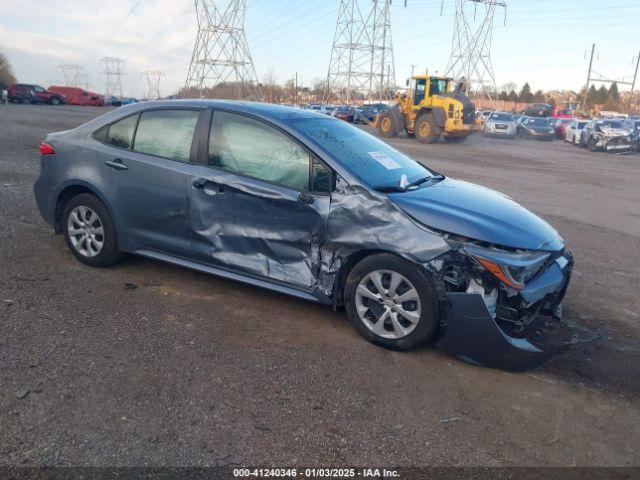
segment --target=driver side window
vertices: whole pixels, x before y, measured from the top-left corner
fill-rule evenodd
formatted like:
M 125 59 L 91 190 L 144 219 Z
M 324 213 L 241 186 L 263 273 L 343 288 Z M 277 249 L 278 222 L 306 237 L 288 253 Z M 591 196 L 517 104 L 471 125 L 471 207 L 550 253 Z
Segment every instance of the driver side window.
M 309 190 L 309 178 L 311 154 L 304 148 L 281 132 L 261 121 L 241 115 L 218 111 L 213 114 L 209 143 L 208 164 L 229 171 L 299 190 Z

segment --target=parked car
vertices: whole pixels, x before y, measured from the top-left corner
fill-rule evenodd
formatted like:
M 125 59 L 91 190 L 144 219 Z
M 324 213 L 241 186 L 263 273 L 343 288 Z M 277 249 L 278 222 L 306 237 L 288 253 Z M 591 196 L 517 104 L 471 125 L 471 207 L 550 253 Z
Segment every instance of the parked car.
M 355 115 L 355 111 L 352 107 L 344 106 L 340 106 L 333 111 L 332 116 L 339 119 L 350 123 L 354 122 Z
M 551 116 L 555 118 L 565 118 L 570 119 L 574 117 L 575 116 L 575 112 L 570 108 L 553 108 Z
M 102 95 L 82 89 L 83 88 L 64 86 L 50 86 L 48 91 L 65 95 L 67 104 L 72 105 L 95 106 L 104 106 L 104 98 Z
M 553 109 L 552 105 L 541 103 L 537 103 L 525 108 L 522 112 L 522 114 L 531 117 L 549 117 L 552 115 Z
M 374 121 L 377 115 L 384 112 L 388 110 L 388 105 L 383 103 L 377 103 L 373 104 L 363 104 L 360 110 L 361 114 L 365 117 L 368 123 Z
M 601 119 L 594 119 L 587 123 L 581 133 L 580 141 L 580 145 L 585 147 L 592 151 L 622 152 L 632 150 L 636 148 L 632 131 L 623 124 L 623 120 Z
M 636 146 L 636 150 L 640 151 L 640 118 L 636 117 L 632 117 L 629 119 L 624 121 L 623 124 L 624 128 L 628 129 L 631 133 L 631 140 Z
M 573 262 L 563 239 L 550 225 L 508 197 L 489 189 L 439 174 L 373 136 L 345 122 L 308 111 L 267 104 L 209 100 L 143 102 L 116 109 L 71 130 L 47 135 L 40 146 L 41 171 L 34 188 L 37 205 L 45 220 L 64 237 L 72 254 L 86 266 L 105 267 L 119 260 L 122 251 L 153 258 L 339 308 L 344 306 L 353 325 L 366 339 L 381 346 L 403 350 L 433 339 L 447 351 L 472 363 L 517 370 L 536 366 L 576 341 L 558 321 Z M 537 339 L 541 328 L 546 333 L 543 344 Z
M 308 110 L 310 110 L 319 113 L 326 114 L 326 110 L 324 105 L 320 104 L 310 104 L 305 108 Z
M 9 100 L 15 103 L 34 104 L 38 103 L 42 104 L 59 105 L 66 103 L 66 98 L 64 94 L 51 92 L 37 85 L 17 83 L 8 87 L 8 96 Z
M 475 120 L 476 125 L 481 127 L 484 128 L 484 125 L 487 119 L 491 115 L 492 111 L 490 110 L 483 110 L 476 113 L 476 122 Z
M 524 138 L 532 138 L 540 140 L 553 140 L 555 135 L 554 129 L 546 118 L 533 117 L 529 117 L 521 121 L 517 128 L 518 135 Z
M 517 133 L 517 126 L 512 115 L 508 113 L 498 112 L 494 112 L 485 120 L 484 131 L 484 136 L 493 136 L 514 139 Z
M 576 145 L 580 144 L 580 135 L 584 127 L 588 122 L 588 120 L 574 119 L 565 127 L 565 140 Z
M 573 120 L 570 118 L 560 118 L 552 117 L 550 121 L 550 125 L 554 128 L 555 137 L 559 139 L 565 139 L 565 132 L 567 125 Z
M 131 97 L 125 97 L 121 98 L 113 96 L 108 96 L 105 100 L 105 105 L 110 106 L 119 106 L 126 105 L 139 102 L 139 100 Z

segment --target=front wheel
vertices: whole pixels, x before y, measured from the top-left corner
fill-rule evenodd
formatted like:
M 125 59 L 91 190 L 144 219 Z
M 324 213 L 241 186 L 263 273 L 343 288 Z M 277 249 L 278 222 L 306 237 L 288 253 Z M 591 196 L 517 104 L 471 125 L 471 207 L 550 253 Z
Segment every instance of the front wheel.
M 56 106 L 60 104 L 60 102 L 59 98 L 55 97 L 52 97 L 51 100 L 51 105 L 52 105 Z
M 113 264 L 121 258 L 121 254 L 118 249 L 116 233 L 111 216 L 102 202 L 92 194 L 79 194 L 68 201 L 63 212 L 63 224 L 66 243 L 75 257 L 83 263 L 95 267 L 103 267 Z
M 426 143 L 435 143 L 438 139 L 441 133 L 436 125 L 434 116 L 430 113 L 426 113 L 421 115 L 416 119 L 415 130 L 416 139 L 421 142 Z
M 389 111 L 380 114 L 378 121 L 378 130 L 380 135 L 384 138 L 390 138 L 396 136 L 398 132 L 394 121 L 393 117 Z
M 365 258 L 353 268 L 347 279 L 345 291 L 345 303 L 349 320 L 363 337 L 372 343 L 395 350 L 406 350 L 418 344 L 426 342 L 434 337 L 440 324 L 440 312 L 434 285 L 431 279 L 417 266 L 399 257 L 389 254 L 377 254 Z

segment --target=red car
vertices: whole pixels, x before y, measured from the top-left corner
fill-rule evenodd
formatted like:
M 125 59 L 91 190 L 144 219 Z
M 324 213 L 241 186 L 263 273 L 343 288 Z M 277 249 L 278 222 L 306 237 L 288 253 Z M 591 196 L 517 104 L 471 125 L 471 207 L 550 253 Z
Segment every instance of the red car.
M 575 115 L 575 114 L 573 110 L 569 108 L 554 108 L 551 116 L 555 118 L 567 118 L 572 119 Z
M 66 96 L 61 93 L 55 93 L 47 90 L 37 85 L 29 84 L 24 84 L 18 83 L 10 86 L 7 90 L 7 94 L 9 101 L 16 103 L 23 103 L 27 104 L 34 103 L 44 103 L 54 105 L 58 105 L 66 103 Z
M 76 87 L 62 86 L 50 86 L 48 91 L 65 95 L 69 105 L 98 106 L 104 106 L 104 98 L 102 95 Z
M 551 126 L 554 127 L 555 137 L 559 139 L 564 139 L 567 126 L 574 119 L 572 118 L 559 117 L 561 118 L 551 118 L 550 121 Z

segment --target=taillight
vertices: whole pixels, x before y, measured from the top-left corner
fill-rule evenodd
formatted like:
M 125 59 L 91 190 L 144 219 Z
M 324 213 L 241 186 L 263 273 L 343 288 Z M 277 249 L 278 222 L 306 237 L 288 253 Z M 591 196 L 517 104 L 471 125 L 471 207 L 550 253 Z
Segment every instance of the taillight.
M 41 142 L 39 146 L 39 151 L 41 155 L 48 155 L 55 154 L 55 152 L 53 148 L 50 144 L 43 142 Z

